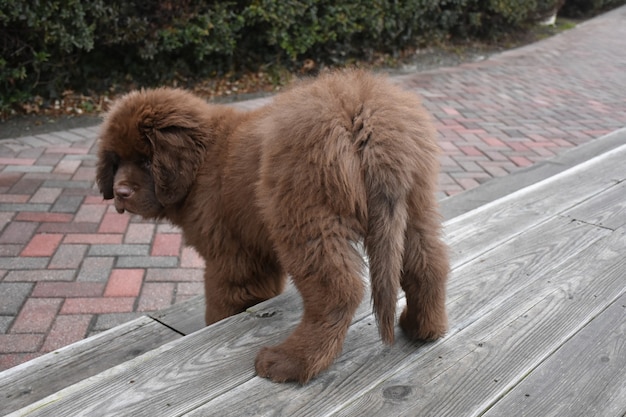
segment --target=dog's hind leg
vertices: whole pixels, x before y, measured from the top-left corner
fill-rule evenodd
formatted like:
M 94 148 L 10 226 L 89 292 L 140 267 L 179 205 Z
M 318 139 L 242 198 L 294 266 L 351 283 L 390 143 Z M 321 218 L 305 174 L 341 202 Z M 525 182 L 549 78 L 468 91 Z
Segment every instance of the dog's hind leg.
M 440 223 L 434 198 L 415 189 L 410 202 L 403 261 L 403 272 L 401 278 L 401 285 L 406 295 L 407 304 L 400 318 L 400 325 L 403 330 L 410 338 L 418 340 L 433 340 L 443 336 L 447 328 L 447 318 L 445 306 L 446 283 L 449 267 L 447 249 L 440 237 Z
M 293 280 L 303 299 L 304 309 L 302 320 L 292 334 L 278 346 L 263 348 L 258 355 L 255 364 L 258 375 L 277 382 L 292 381 L 304 383 L 329 366 L 342 350 L 344 339 L 355 312 L 363 297 L 364 289 L 362 277 L 364 262 L 354 245 L 357 234 L 345 225 L 340 216 L 319 213 L 328 209 L 316 207 L 308 210 L 313 215 L 298 227 L 288 225 L 286 220 L 274 230 L 280 231 L 274 237 L 281 261 L 292 276 Z

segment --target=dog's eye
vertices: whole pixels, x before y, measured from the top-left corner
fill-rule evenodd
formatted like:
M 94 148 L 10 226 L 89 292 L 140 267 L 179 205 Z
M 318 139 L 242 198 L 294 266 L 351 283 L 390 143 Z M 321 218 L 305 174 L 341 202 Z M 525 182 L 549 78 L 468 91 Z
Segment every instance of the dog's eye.
M 140 165 L 142 168 L 149 169 L 151 166 L 151 160 L 146 158 L 147 159 L 143 159 L 140 161 Z

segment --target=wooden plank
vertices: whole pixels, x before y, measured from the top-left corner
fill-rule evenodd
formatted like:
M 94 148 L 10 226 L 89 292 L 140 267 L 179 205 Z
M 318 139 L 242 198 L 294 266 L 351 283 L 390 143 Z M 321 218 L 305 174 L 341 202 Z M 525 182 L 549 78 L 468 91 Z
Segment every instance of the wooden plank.
M 496 247 L 532 225 L 537 224 L 580 203 L 626 179 L 626 144 L 549 178 L 525 188 L 452 219 L 446 223 L 446 238 L 451 248 L 451 259 L 455 265 L 472 259 L 472 249 L 477 233 L 481 238 L 483 244 L 487 245 L 485 249 Z
M 27 409 L 37 409 L 37 415 L 75 414 L 82 411 L 91 415 L 126 415 L 165 415 L 185 412 L 254 378 L 262 384 L 267 382 L 255 378 L 252 366 L 254 356 L 259 346 L 280 341 L 295 326 L 300 316 L 299 297 L 293 292 L 250 310 L 248 314 L 229 319 L 186 337 L 184 343 L 169 344 L 142 357 L 106 372 L 98 377 L 59 393 Z M 582 245 L 599 237 L 596 228 L 584 225 L 562 235 Z M 371 346 L 365 353 L 365 357 L 381 352 L 382 347 L 377 336 L 375 326 L 368 326 L 371 330 L 367 341 L 359 341 L 353 346 Z M 369 303 L 363 303 L 356 319 L 370 314 Z M 569 257 L 560 249 L 553 249 L 557 259 L 564 261 Z M 176 380 L 162 377 L 166 369 L 178 374 Z M 495 261 L 514 265 L 496 254 L 489 257 Z M 352 371 L 340 360 L 341 373 Z M 190 389 L 181 391 L 178 387 L 181 382 L 189 385 Z M 490 270 L 490 264 L 479 263 L 482 270 Z M 451 284 L 451 296 L 455 297 L 454 280 Z M 374 375 L 380 374 L 380 369 L 371 369 Z M 260 390 L 266 395 L 272 392 L 265 389 Z M 551 234 L 562 228 L 560 223 Z M 117 398 L 114 402 L 109 399 L 112 394 Z M 538 231 L 538 237 L 543 236 L 543 231 Z M 480 250 L 481 245 L 477 244 L 475 250 Z M 547 248 L 540 253 L 550 253 Z M 263 320 L 259 322 L 259 317 L 269 317 Z M 406 349 L 407 356 L 413 349 Z M 591 230 L 593 235 L 585 238 Z M 560 220 L 566 225 L 570 221 Z M 128 383 L 134 381 L 131 389 Z M 316 392 L 308 388 L 306 392 Z M 158 397 L 159 401 L 149 400 Z M 485 300 L 477 296 L 476 300 Z M 498 286 L 491 286 L 496 291 Z M 538 238 L 527 240 L 533 242 Z
M 626 259 L 623 255 L 626 245 L 626 233 L 621 229 L 591 246 L 578 256 L 561 265 L 522 290 L 512 293 L 506 303 L 500 303 L 466 328 L 439 343 L 426 355 L 416 357 L 393 376 L 333 415 L 344 416 L 416 416 L 480 416 L 563 344 L 619 297 L 626 289 L 623 277 L 626 270 Z M 493 279 L 499 279 L 497 272 Z M 586 415 L 593 415 L 590 409 Z
M 204 316 L 205 303 L 203 294 L 191 298 L 183 302 L 175 304 L 165 309 L 149 314 L 150 317 L 168 327 L 184 335 L 187 335 L 205 327 Z
M 75 383 L 142 354 L 158 346 L 181 337 L 175 332 L 147 317 L 141 317 L 132 321 L 37 358 L 0 373 L 0 410 L 3 414 L 16 410 L 34 402 Z
M 484 416 L 488 417 L 511 416 L 540 416 L 544 417 L 571 416 L 622 416 L 626 414 L 626 293 L 619 298 L 569 340 L 519 384 L 492 407 Z
M 564 215 L 576 220 L 585 221 L 585 222 L 614 230 L 626 224 L 626 181 L 623 181 L 603 192 L 601 195 L 591 199 L 590 201 L 586 201 L 564 213 Z M 626 160 L 624 163 L 626 167 Z
M 256 378 L 245 383 L 215 399 L 190 414 L 200 416 L 206 413 L 242 415 L 323 415 L 333 412 L 344 404 L 362 396 L 393 374 L 396 369 L 408 367 L 419 358 L 431 363 L 441 362 L 430 353 L 442 342 L 427 345 L 413 343 L 400 336 L 393 347 L 383 347 L 378 340 L 373 317 L 370 315 L 351 327 L 342 355 L 329 370 L 313 381 L 303 390 L 293 385 L 272 386 L 266 381 Z M 575 224 L 566 219 L 557 219 L 533 230 L 509 246 L 503 246 L 478 259 L 455 270 L 450 281 L 448 306 L 452 328 L 444 341 L 486 316 L 498 305 L 508 305 L 512 293 L 522 290 L 533 282 L 540 281 L 542 285 L 551 286 L 542 279 L 554 269 L 577 258 L 581 251 L 596 244 L 609 231 L 583 224 Z M 560 236 L 557 242 L 545 240 L 546 236 Z M 358 410 L 363 415 L 372 415 L 370 410 Z
M 290 331 L 299 318 L 299 306 L 297 297 L 293 295 L 281 297 L 239 316 L 193 334 L 182 346 L 177 343 L 169 344 L 136 360 L 115 368 L 40 402 L 40 406 L 54 400 L 59 404 L 70 402 L 77 396 L 83 398 L 96 397 L 108 402 L 107 395 L 118 396 L 115 390 L 111 391 L 109 387 L 121 383 L 124 388 L 125 399 L 116 410 L 135 415 L 165 415 L 191 409 L 253 378 L 252 365 L 254 355 L 260 345 L 277 342 Z M 516 198 L 506 198 L 461 219 L 456 219 L 453 224 L 459 227 L 466 226 L 466 233 L 454 235 L 452 240 L 466 244 L 462 257 L 457 257 L 456 264 L 475 258 L 483 252 L 483 245 L 500 244 L 531 225 L 543 222 L 555 212 L 565 210 L 567 206 L 587 198 L 614 184 L 614 177 L 608 174 L 586 175 L 587 170 L 574 170 L 577 187 L 570 187 L 572 192 L 567 199 L 559 199 L 557 206 L 534 199 L 527 205 L 530 195 L 523 192 L 516 193 Z M 492 222 L 487 231 L 476 231 L 475 225 L 493 217 L 488 215 L 490 210 L 494 213 L 509 213 L 500 217 L 508 225 L 511 214 L 516 221 L 515 210 L 526 211 L 520 218 L 525 223 L 521 226 L 509 227 L 494 235 L 493 231 L 498 226 Z M 178 379 L 169 381 L 172 387 L 159 381 L 161 374 L 167 370 L 184 374 L 183 383 L 194 388 L 187 390 L 175 389 Z M 615 168 L 614 159 L 621 156 L 616 150 L 600 162 L 588 163 L 586 168 Z M 388 352 L 377 343 L 376 329 L 366 320 L 362 320 L 372 332 L 367 344 L 376 343 L 376 347 L 366 351 L 367 355 Z M 543 192 L 543 186 L 551 189 L 544 198 L 555 194 L 553 187 L 561 188 L 568 175 L 561 175 L 559 181 L 551 181 L 532 187 Z M 78 402 L 90 410 L 106 413 L 107 408 Z M 368 305 L 359 312 L 363 318 L 370 311 Z M 591 181 L 595 188 L 584 186 L 581 181 Z M 132 390 L 128 389 L 128 380 L 134 381 Z M 257 322 L 259 318 L 264 318 L 264 327 Z M 215 381 L 206 375 L 218 375 Z M 153 398 L 163 398 L 162 402 L 156 402 Z M 70 407 L 76 412 L 84 408 Z M 547 206 L 547 212 L 538 208 Z M 198 368 L 197 372 L 191 372 L 193 367 Z M 328 375 L 337 375 L 332 370 Z M 230 347 L 234 351 L 226 353 Z

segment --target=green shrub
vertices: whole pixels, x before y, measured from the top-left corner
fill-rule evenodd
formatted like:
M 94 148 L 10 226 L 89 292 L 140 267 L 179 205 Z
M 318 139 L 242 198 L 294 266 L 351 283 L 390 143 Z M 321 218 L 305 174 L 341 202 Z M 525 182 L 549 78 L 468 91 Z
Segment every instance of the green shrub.
M 307 57 L 319 62 L 339 62 L 376 51 L 393 52 L 438 38 L 459 37 L 490 37 L 502 32 L 524 27 L 554 7 L 559 0 L 354 0 L 340 2 L 331 0 L 158 0 L 0 0 L 0 112 L 37 94 L 49 100 L 60 97 L 66 89 L 86 90 L 91 89 L 105 90 L 121 82 L 142 85 L 182 82 L 244 68 L 254 69 L 267 64 L 296 65 Z M 626 0 L 568 0 L 564 9 L 572 13 L 622 4 Z

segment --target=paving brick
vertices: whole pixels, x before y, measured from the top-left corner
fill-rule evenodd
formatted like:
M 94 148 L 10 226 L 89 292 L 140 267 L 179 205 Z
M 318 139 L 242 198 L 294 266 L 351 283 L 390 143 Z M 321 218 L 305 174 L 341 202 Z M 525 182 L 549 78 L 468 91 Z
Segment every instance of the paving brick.
M 95 282 L 38 282 L 32 291 L 31 297 L 58 298 L 93 297 L 102 296 L 105 286 L 103 283 Z
M 178 266 L 179 260 L 177 257 L 158 256 L 160 257 L 152 256 L 119 256 L 116 265 L 119 268 L 170 268 Z
M 133 223 L 129 224 L 124 238 L 124 243 L 144 243 L 148 244 L 152 242 L 156 225 L 147 223 Z
M 26 362 L 35 358 L 42 355 L 41 353 L 32 353 L 24 354 L 21 353 L 17 354 L 0 354 L 0 371 L 2 371 L 18 365 L 22 363 Z
M 91 298 L 69 298 L 65 300 L 61 310 L 61 314 L 99 314 L 119 312 L 129 312 L 133 311 L 135 301 L 135 297 L 117 297 L 99 298 L 93 297 Z
M 112 257 L 89 257 L 84 259 L 81 267 L 77 275 L 77 281 L 82 282 L 99 282 L 103 283 L 107 281 L 116 259 Z
M 76 160 L 66 160 L 64 159 L 57 164 L 53 171 L 55 173 L 59 173 L 74 174 L 80 166 L 81 162 Z
M 175 285 L 172 283 L 145 283 L 142 290 L 141 295 L 138 302 L 137 311 L 155 311 L 171 305 L 175 297 Z
M 81 205 L 83 200 L 83 196 L 64 196 L 63 198 L 59 198 L 55 204 L 53 205 L 51 210 L 55 212 L 71 213 L 75 213 Z
M 99 223 L 101 222 L 107 207 L 106 205 L 98 204 L 83 204 L 78 210 L 74 219 L 75 222 L 86 222 Z
M 178 256 L 180 252 L 181 248 L 182 236 L 179 234 L 166 234 L 158 233 L 154 238 L 151 254 L 153 256 Z
M 46 222 L 39 225 L 36 232 L 43 233 L 50 233 L 73 234 L 91 234 L 96 232 L 98 225 L 93 223 L 77 223 L 73 222 L 67 223 L 54 223 Z
M 29 195 L 19 194 L 4 194 L 0 195 L 0 202 L 3 203 L 26 203 L 29 199 Z
M 199 269 L 165 268 L 148 268 L 146 276 L 146 281 L 155 282 L 155 281 L 168 282 L 178 282 L 187 281 L 191 282 L 196 281 L 196 282 L 204 280 L 203 279 L 204 270 Z
M 143 279 L 145 271 L 142 269 L 114 269 L 111 273 L 104 295 L 106 297 L 137 297 L 139 294 L 143 283 Z
M 15 244 L 0 244 L 0 257 L 18 256 L 22 249 L 23 245 Z
M 16 257 L 4 257 L 0 258 L 0 269 L 11 270 L 11 274 L 15 273 L 18 278 L 20 274 L 20 270 L 45 269 L 49 261 L 49 257 L 35 257 L 27 258 L 14 256 Z M 22 247 L 20 245 L 20 252 Z M 6 281 L 9 278 L 5 278 Z M 20 281 L 17 278 L 16 281 Z
M 35 352 L 38 350 L 44 339 L 44 334 L 13 334 L 0 334 L 0 353 L 16 353 Z
M 11 271 L 5 276 L 4 281 L 7 282 L 13 282 L 17 281 L 26 282 L 53 281 L 73 281 L 75 274 L 75 270 L 43 270 L 17 270 Z
M 20 255 L 21 256 L 35 257 L 40 256 L 52 256 L 56 250 L 64 235 L 58 234 L 36 234 L 26 246 Z
M 44 333 L 48 331 L 54 320 L 61 304 L 63 300 L 59 298 L 29 298 L 22 308 L 11 328 L 11 333 Z
M 82 339 L 87 335 L 93 316 L 91 315 L 59 315 L 56 319 L 41 349 L 42 352 L 50 352 Z
M 96 168 L 94 167 L 90 167 L 80 166 L 72 177 L 71 179 L 74 181 L 82 180 L 83 181 L 87 181 L 94 180 L 96 177 Z
M 15 317 L 13 316 L 4 316 L 0 315 L 0 334 L 4 334 L 8 333 L 8 330 L 12 323 Z
M 184 268 L 205 268 L 205 263 L 204 259 L 200 256 L 194 248 L 190 247 L 183 247 L 180 260 L 180 266 Z
M 18 212 L 15 218 L 16 221 L 45 222 L 60 223 L 67 223 L 72 221 L 73 216 L 72 214 L 62 213 L 35 212 L 34 212 Z
M 9 223 L 0 236 L 0 244 L 9 243 L 17 243 L 26 244 L 31 238 L 35 230 L 39 225 L 35 223 L 25 222 L 16 222 Z
M 101 244 L 122 244 L 123 234 L 85 234 L 71 233 L 66 235 L 63 241 L 64 243 Z
M 124 233 L 127 227 L 130 220 L 130 216 L 116 213 L 105 213 L 102 221 L 98 230 L 99 233 Z
M 177 284 L 176 291 L 177 296 L 191 296 L 200 295 L 204 293 L 204 282 L 182 282 Z
M 149 254 L 150 245 L 139 245 L 122 244 L 118 245 L 92 245 L 88 253 L 88 256 L 145 256 Z
M 83 259 L 87 249 L 87 245 L 69 244 L 61 244 L 57 249 L 48 266 L 51 269 L 75 269 L 79 268 Z
M 31 293 L 33 287 L 32 283 L 4 282 L 0 281 L 0 296 L 2 301 L 0 304 L 0 315 L 17 315 L 17 314 Z

